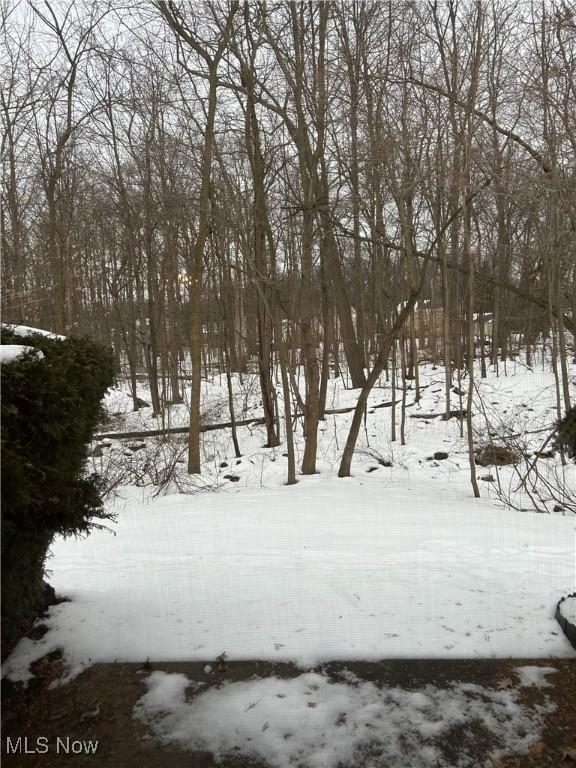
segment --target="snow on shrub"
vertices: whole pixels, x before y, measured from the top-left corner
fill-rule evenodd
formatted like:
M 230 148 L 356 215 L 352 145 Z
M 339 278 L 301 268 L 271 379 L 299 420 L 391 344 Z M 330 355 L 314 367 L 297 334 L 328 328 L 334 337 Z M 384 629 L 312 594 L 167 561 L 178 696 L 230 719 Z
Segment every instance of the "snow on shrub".
M 32 335 L 37 335 L 52 339 L 65 340 L 67 337 L 53 333 L 52 332 L 37 328 L 28 326 L 12 324 L 2 324 L 2 330 L 19 337 L 28 337 Z
M 29 349 L 0 368 L 2 395 L 1 414 L 2 424 L 2 642 L 4 654 L 25 628 L 41 600 L 42 581 L 47 550 L 55 535 L 70 535 L 88 531 L 95 520 L 104 518 L 96 477 L 85 473 L 86 448 L 99 418 L 101 398 L 114 379 L 112 356 L 108 350 L 86 339 L 67 339 L 31 329 L 29 336 L 5 326 L 1 330 L 1 345 L 14 346 L 16 341 Z
M 0 364 L 8 364 L 18 359 L 24 355 L 28 354 L 39 359 L 43 359 L 43 353 L 31 346 L 11 344 L 0 345 Z

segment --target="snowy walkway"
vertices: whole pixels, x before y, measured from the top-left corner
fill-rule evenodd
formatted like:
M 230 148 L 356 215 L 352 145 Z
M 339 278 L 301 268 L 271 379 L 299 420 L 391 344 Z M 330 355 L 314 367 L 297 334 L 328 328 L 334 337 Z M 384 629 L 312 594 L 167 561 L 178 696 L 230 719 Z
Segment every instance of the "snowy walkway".
M 26 735 L 32 745 L 38 733 L 48 738 L 49 753 L 5 757 L 9 768 L 77 768 L 81 756 L 55 752 L 56 737 L 66 734 L 80 743 L 97 744 L 96 756 L 85 759 L 101 768 L 214 768 L 216 763 L 224 768 L 295 768 L 524 768 L 557 768 L 568 763 L 573 750 L 576 721 L 573 692 L 576 682 L 576 665 L 573 660 L 523 661 L 518 660 L 349 662 L 329 665 L 311 674 L 286 665 L 261 662 L 229 662 L 222 671 L 197 663 L 154 664 L 151 671 L 137 664 L 102 664 L 93 666 L 67 686 L 54 688 L 49 685 L 60 663 L 43 664 L 41 682 L 31 691 L 21 690 L 3 702 L 3 731 L 5 736 Z M 29 709 L 31 692 L 34 697 L 34 723 L 21 717 Z

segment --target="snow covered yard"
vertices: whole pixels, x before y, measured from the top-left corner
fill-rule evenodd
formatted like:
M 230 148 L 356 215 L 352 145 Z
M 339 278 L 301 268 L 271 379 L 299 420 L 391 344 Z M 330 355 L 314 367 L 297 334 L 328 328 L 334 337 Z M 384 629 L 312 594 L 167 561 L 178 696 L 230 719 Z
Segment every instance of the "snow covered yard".
M 574 580 L 574 518 L 507 512 L 484 500 L 476 501 L 411 482 L 388 484 L 375 472 L 344 480 L 318 475 L 291 487 L 190 496 L 176 495 L 154 499 L 134 497 L 117 503 L 119 514 L 114 536 L 107 531 L 95 532 L 88 539 L 59 541 L 53 546 L 52 581 L 58 593 L 72 600 L 53 607 L 45 621 L 49 631 L 39 640 L 23 639 L 4 669 L 12 678 L 27 678 L 29 661 L 61 646 L 72 674 L 91 662 L 161 660 L 210 660 L 224 652 L 232 659 L 290 660 L 304 667 L 338 659 L 576 656 L 554 619 L 555 604 Z

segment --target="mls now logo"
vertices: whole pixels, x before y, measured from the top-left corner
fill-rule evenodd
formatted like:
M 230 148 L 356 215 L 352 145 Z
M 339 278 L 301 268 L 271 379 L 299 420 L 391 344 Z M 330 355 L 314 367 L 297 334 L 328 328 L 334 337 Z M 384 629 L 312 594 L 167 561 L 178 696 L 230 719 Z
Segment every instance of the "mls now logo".
M 46 754 L 49 750 L 49 738 L 41 736 L 33 739 L 21 736 L 19 737 L 6 737 L 6 754 Z M 69 737 L 64 738 L 58 737 L 55 744 L 55 750 L 56 754 L 95 754 L 98 748 L 98 741 L 73 740 Z

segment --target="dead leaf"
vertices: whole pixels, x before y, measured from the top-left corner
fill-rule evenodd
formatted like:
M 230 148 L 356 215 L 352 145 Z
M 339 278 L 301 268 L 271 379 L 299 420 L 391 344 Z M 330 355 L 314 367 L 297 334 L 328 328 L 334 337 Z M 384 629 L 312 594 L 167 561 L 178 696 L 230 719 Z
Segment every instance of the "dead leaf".
M 510 678 L 506 678 L 497 682 L 496 687 L 499 691 L 500 690 L 508 689 L 514 686 L 514 681 Z
M 565 749 L 563 752 L 563 758 L 562 756 L 563 761 L 570 762 L 576 762 L 576 747 L 570 747 L 572 748 Z
M 538 755 L 542 753 L 545 747 L 544 743 L 542 742 L 537 742 L 532 745 L 531 745 L 529 749 L 529 753 L 532 755 Z

